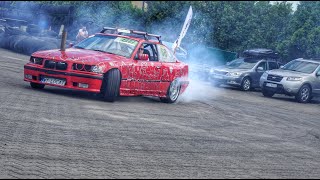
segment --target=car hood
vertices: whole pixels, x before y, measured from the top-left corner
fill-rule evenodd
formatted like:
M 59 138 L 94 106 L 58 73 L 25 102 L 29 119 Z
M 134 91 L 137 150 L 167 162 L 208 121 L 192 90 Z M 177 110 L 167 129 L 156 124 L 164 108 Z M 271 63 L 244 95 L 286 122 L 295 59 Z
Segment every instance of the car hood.
M 60 51 L 59 49 L 40 51 L 33 53 L 32 56 L 40 57 L 43 58 L 67 61 L 79 62 L 89 64 L 94 64 L 98 62 L 115 61 L 119 61 L 128 60 L 128 58 L 121 56 L 102 52 L 83 49 L 69 48 L 64 51 Z
M 226 67 L 228 66 L 219 66 L 213 69 L 216 71 L 227 72 L 247 72 L 251 69 L 241 69 L 239 68 L 240 69 L 235 68 L 237 69 L 231 68 Z
M 287 70 L 279 69 L 275 69 L 267 71 L 268 74 L 276 75 L 286 77 L 292 76 L 295 77 L 300 76 L 298 77 L 303 77 L 308 76 L 308 74 L 300 72 Z

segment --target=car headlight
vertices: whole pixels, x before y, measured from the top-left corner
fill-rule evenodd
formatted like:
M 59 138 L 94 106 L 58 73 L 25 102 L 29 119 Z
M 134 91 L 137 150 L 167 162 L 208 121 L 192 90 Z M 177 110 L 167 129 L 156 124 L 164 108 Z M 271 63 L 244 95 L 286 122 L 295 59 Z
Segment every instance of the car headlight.
M 302 77 L 287 77 L 287 81 L 301 81 L 302 79 Z
M 91 72 L 98 73 L 103 73 L 105 68 L 103 67 L 105 66 L 94 65 L 93 67 L 92 65 Z
M 30 62 L 36 64 L 42 65 L 43 61 L 43 58 L 40 58 L 31 56 L 30 58 Z
M 236 76 L 237 77 L 241 75 L 243 73 L 237 72 L 230 72 L 225 75 L 230 76 Z
M 261 77 L 263 79 L 267 79 L 268 73 L 266 72 L 264 72 Z

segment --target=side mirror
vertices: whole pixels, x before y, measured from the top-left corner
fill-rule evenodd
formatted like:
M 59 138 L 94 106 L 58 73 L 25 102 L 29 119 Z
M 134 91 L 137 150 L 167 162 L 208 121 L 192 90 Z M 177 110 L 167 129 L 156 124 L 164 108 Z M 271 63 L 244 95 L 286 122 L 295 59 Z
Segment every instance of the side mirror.
M 264 71 L 263 67 L 259 67 L 258 66 L 257 71 Z
M 281 69 L 285 66 L 281 65 L 280 68 Z
M 73 47 L 74 45 L 75 44 L 71 43 L 69 44 L 69 48 Z
M 138 54 L 139 60 L 148 61 L 149 57 L 149 55 L 147 54 L 140 54 L 139 55 Z

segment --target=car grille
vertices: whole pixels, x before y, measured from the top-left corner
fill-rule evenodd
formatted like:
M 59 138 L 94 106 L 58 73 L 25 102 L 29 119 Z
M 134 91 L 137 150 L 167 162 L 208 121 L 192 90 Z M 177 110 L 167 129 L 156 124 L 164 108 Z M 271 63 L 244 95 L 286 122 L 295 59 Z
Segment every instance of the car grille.
M 46 60 L 44 66 L 44 68 L 52 69 L 61 70 L 66 70 L 67 68 L 67 63 L 65 62 L 56 62 L 52 60 Z
M 284 77 L 270 74 L 267 76 L 267 80 L 271 81 L 280 82 L 283 78 Z
M 229 72 L 221 71 L 214 70 L 214 74 L 224 75 L 228 73 Z

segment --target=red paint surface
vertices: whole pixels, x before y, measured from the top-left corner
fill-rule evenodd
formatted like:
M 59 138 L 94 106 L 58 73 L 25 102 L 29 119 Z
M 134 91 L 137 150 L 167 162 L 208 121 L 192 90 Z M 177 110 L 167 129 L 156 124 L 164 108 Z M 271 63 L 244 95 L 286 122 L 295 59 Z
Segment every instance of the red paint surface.
M 179 61 L 173 63 L 150 61 L 134 60 L 134 56 L 138 50 L 141 43 L 146 42 L 152 42 L 155 44 L 160 43 L 153 41 L 146 41 L 143 39 L 133 38 L 131 39 L 139 40 L 139 44 L 130 58 L 96 51 L 81 49 L 69 48 L 64 51 L 56 50 L 39 51 L 32 54 L 33 57 L 45 58 L 43 60 L 53 60 L 59 63 L 59 61 L 68 63 L 67 70 L 54 70 L 45 68 L 41 65 L 30 63 L 25 64 L 24 74 L 29 74 L 38 78 L 36 80 L 32 80 L 24 78 L 25 81 L 38 83 L 41 84 L 39 80 L 39 75 L 44 75 L 56 78 L 63 78 L 67 80 L 66 86 L 64 86 L 45 84 L 51 86 L 56 86 L 66 88 L 82 90 L 92 92 L 100 92 L 102 82 L 103 74 L 74 70 L 72 68 L 73 63 L 91 65 L 99 65 L 105 67 L 104 72 L 105 73 L 115 68 L 120 70 L 121 75 L 120 96 L 136 96 L 141 95 L 150 96 L 165 97 L 170 84 L 174 79 L 179 78 L 181 83 L 181 93 L 184 92 L 188 85 L 188 65 Z M 89 88 L 81 88 L 74 86 L 74 83 L 84 83 L 89 84 Z M 97 77 L 95 79 L 84 77 L 77 77 L 84 75 Z M 63 74 L 72 72 L 73 76 Z

